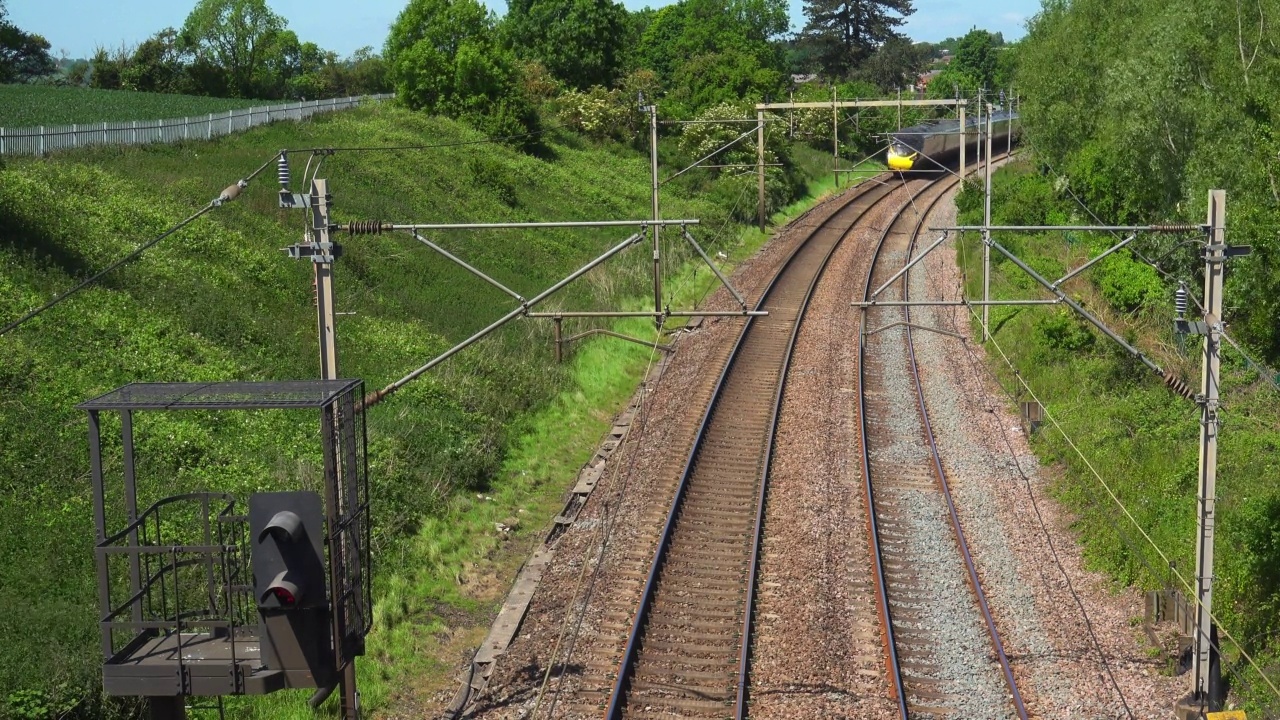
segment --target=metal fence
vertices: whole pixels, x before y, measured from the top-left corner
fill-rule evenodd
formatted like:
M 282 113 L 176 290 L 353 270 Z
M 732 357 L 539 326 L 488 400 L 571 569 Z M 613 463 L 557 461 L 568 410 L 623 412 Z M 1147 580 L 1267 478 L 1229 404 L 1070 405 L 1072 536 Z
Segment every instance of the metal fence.
M 42 155 L 56 151 L 98 145 L 134 145 L 158 142 L 176 142 L 188 140 L 206 140 L 281 120 L 301 120 L 316 114 L 351 108 L 367 102 L 392 98 L 392 93 L 309 101 L 235 109 L 226 112 L 169 119 L 17 128 L 0 128 L 0 155 Z

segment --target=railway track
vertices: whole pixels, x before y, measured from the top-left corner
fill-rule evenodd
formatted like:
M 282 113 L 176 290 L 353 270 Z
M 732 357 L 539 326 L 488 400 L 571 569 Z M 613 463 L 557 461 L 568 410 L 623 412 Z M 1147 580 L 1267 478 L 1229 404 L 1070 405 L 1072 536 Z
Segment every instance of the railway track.
M 843 207 L 823 223 L 791 255 L 755 306 L 770 314 L 748 320 L 720 376 L 686 462 L 654 554 L 609 699 L 606 718 L 673 714 L 683 717 L 745 717 L 747 677 L 751 640 L 751 624 L 769 461 L 787 369 L 805 308 L 830 256 L 865 213 L 902 186 L 868 182 L 853 192 Z
M 984 595 L 956 511 L 931 428 L 913 344 L 910 307 L 868 307 L 861 317 L 858 386 L 863 473 L 868 512 L 868 528 L 884 635 L 886 668 L 902 718 L 1027 718 L 1027 713 Z M 892 278 L 910 258 L 917 235 L 930 209 L 956 181 L 943 179 L 924 186 L 884 230 L 867 273 L 863 299 Z M 910 272 L 886 287 L 878 301 L 910 300 Z

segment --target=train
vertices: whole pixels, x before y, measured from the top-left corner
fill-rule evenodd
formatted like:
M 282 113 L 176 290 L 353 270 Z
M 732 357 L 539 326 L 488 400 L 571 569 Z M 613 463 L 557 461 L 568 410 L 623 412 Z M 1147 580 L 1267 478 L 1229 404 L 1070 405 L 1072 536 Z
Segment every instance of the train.
M 941 120 L 928 122 L 901 130 L 892 134 L 887 154 L 887 165 L 894 171 L 901 172 L 938 170 L 947 166 L 958 158 L 961 142 L 958 120 Z M 991 119 L 993 152 L 1003 150 L 1011 145 L 1018 133 L 1016 126 L 1017 113 L 1009 110 L 1001 110 L 992 113 Z M 978 118 L 972 117 L 966 120 L 967 157 L 972 159 L 977 157 L 980 127 Z M 985 127 L 985 116 L 981 121 Z

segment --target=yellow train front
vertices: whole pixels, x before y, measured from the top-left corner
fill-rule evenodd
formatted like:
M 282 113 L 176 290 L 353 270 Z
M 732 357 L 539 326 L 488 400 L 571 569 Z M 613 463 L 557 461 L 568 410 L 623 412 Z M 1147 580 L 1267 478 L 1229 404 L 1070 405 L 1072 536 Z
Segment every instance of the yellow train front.
M 891 136 L 886 161 L 891 170 L 901 173 L 934 173 L 954 168 L 958 160 L 962 139 L 958 120 L 934 121 L 903 129 Z M 1017 133 L 1016 126 L 1017 114 L 1009 111 L 999 111 L 992 115 L 992 142 L 994 151 L 1002 151 L 1010 145 L 1010 133 L 1016 138 Z M 965 127 L 966 152 L 969 158 L 977 158 L 980 126 L 977 118 L 969 118 Z

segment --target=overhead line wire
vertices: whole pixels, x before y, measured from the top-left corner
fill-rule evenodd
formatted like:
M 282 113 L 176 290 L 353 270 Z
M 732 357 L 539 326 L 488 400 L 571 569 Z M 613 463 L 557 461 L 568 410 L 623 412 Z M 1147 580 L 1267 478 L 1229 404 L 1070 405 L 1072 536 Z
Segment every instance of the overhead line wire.
M 1055 415 L 1050 412 L 1016 368 L 1009 357 L 992 335 L 991 342 L 1014 373 L 1018 381 L 1044 410 L 1044 414 L 1089 469 L 1124 515 L 1152 548 L 1168 566 L 1172 574 L 1188 590 L 1188 595 L 1199 611 L 1203 604 L 1191 585 L 1178 570 L 1169 557 L 1150 536 L 1111 487 L 1063 428 Z M 1276 696 L 1280 699 L 1280 691 L 1244 647 L 1230 632 L 1217 616 L 1210 611 L 1210 617 L 1218 626 L 1220 630 L 1237 648 L 1241 654 L 1258 673 Z M 966 306 L 975 319 L 979 318 L 970 305 Z
M 1221 335 L 1246 361 L 1252 368 L 1266 379 L 1275 389 L 1280 390 L 1280 379 L 1275 371 L 1256 361 L 1232 338 L 1224 330 Z M 1135 248 L 1131 247 L 1128 249 L 1141 260 L 1169 280 L 1185 283 L 1185 279 L 1177 276 L 1165 270 L 1156 262 L 1147 257 Z M 1105 225 L 1098 215 L 1075 194 L 1068 181 L 1064 188 L 1068 194 L 1095 222 Z M 1047 161 L 1025 134 L 1022 141 L 1029 145 L 1040 161 L 1055 175 L 1059 172 Z M 1187 294 L 1190 299 L 1203 314 L 1204 305 L 1194 291 Z M 1189 283 L 1189 289 L 1194 289 L 1195 283 Z M 1113 235 L 1119 238 L 1119 234 L 1113 231 Z

